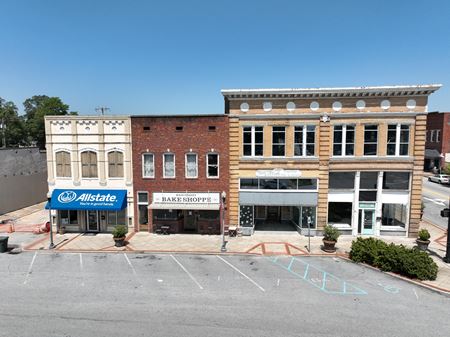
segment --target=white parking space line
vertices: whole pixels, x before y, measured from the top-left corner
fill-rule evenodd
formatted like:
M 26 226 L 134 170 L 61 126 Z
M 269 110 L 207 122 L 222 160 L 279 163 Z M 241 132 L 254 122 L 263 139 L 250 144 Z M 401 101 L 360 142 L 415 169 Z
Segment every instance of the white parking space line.
M 133 274 L 137 281 L 140 287 L 142 287 L 142 283 L 139 278 L 135 269 L 133 265 L 129 259 L 126 253 L 123 253 L 123 255 L 125 258 L 133 273 Z
M 80 269 L 80 271 L 82 279 L 81 286 L 84 286 L 83 269 L 83 262 L 82 255 L 83 254 L 79 253 Z
M 199 283 L 187 269 L 171 254 L 171 257 L 183 270 L 192 280 L 202 291 L 204 289 Z
M 413 291 L 417 300 L 419 300 L 419 299 L 418 295 L 415 289 L 413 287 Z
M 27 284 L 29 276 L 32 272 L 32 268 L 36 258 L 37 254 L 37 253 L 36 251 L 33 257 L 29 267 L 24 281 L 23 284 Z
M 243 276 L 258 288 L 262 291 L 265 292 L 265 289 L 262 287 L 256 282 L 252 279 L 237 268 L 233 265 L 221 257 L 217 255 L 216 256 L 217 258 L 221 260 L 225 263 Z

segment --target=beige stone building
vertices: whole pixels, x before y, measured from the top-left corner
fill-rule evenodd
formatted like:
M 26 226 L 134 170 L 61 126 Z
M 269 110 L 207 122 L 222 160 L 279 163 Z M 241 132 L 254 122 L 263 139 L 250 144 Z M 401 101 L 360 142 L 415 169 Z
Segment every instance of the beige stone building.
M 230 116 L 230 191 L 229 200 L 230 224 L 240 225 L 243 234 L 252 234 L 254 230 L 297 230 L 304 233 L 309 229 L 320 234 L 326 224 L 331 224 L 339 228 L 344 234 L 361 235 L 394 235 L 413 236 L 417 234 L 421 212 L 421 195 L 428 96 L 439 89 L 441 85 L 300 89 L 243 89 L 221 90 L 225 100 L 225 112 Z
M 54 224 L 68 232 L 111 232 L 115 226 L 120 224 L 128 226 L 130 231 L 134 229 L 132 158 L 131 151 L 131 126 L 130 117 L 124 116 L 45 116 L 45 122 L 48 178 L 48 195 L 51 199 L 50 205 L 52 210 Z

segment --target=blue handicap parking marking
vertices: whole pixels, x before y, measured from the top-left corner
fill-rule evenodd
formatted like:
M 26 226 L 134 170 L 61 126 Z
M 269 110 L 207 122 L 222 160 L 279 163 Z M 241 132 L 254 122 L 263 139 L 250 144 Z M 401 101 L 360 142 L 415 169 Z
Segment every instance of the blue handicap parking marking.
M 367 295 L 367 292 L 344 280 L 312 264 L 299 259 L 300 258 L 292 257 L 287 260 L 283 260 L 278 257 L 268 257 L 270 261 L 286 270 L 300 279 L 305 281 L 324 292 L 329 294 L 342 295 Z

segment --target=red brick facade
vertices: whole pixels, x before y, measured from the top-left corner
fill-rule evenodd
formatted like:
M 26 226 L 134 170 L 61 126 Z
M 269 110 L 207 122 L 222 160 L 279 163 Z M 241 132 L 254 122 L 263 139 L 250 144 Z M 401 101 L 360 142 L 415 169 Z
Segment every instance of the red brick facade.
M 444 113 L 433 112 L 428 114 L 427 119 L 426 149 L 436 150 L 445 157 L 441 161 L 440 165 L 443 167 L 446 154 L 448 154 L 447 157 L 450 156 L 450 112 Z
M 156 230 L 153 221 L 153 212 L 151 208 L 148 209 L 148 225 L 140 224 L 137 192 L 148 192 L 148 204 L 152 204 L 152 196 L 154 192 L 225 192 L 229 196 L 229 134 L 228 115 L 198 115 L 196 116 L 131 116 L 132 138 L 133 179 L 136 204 L 135 210 L 136 230 L 147 230 L 152 232 Z M 206 173 L 207 167 L 207 153 L 217 153 L 219 157 L 219 178 L 208 178 Z M 198 178 L 186 178 L 185 158 L 188 153 L 197 153 L 198 173 Z M 175 178 L 163 178 L 163 153 L 173 153 L 175 157 Z M 151 153 L 154 157 L 154 178 L 143 178 L 143 153 Z M 183 219 L 179 219 L 176 224 L 172 223 L 170 232 L 181 232 Z M 207 233 L 206 227 L 199 220 L 197 233 Z M 221 229 L 215 225 L 213 232 L 219 234 Z M 228 224 L 228 212 L 225 212 L 225 224 Z

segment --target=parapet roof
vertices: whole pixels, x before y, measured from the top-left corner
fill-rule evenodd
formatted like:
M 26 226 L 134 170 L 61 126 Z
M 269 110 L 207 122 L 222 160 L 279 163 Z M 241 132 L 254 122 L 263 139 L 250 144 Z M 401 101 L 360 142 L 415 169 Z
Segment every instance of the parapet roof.
M 321 97 L 325 98 L 330 97 L 364 97 L 403 96 L 427 96 L 439 89 L 443 84 L 427 84 L 425 85 L 405 85 L 383 86 L 349 87 L 319 88 L 284 88 L 261 89 L 225 89 L 221 90 L 222 95 L 227 98 L 235 99 L 242 98 L 263 98 L 267 97 L 278 98 L 285 98 L 289 97 L 298 98 Z

